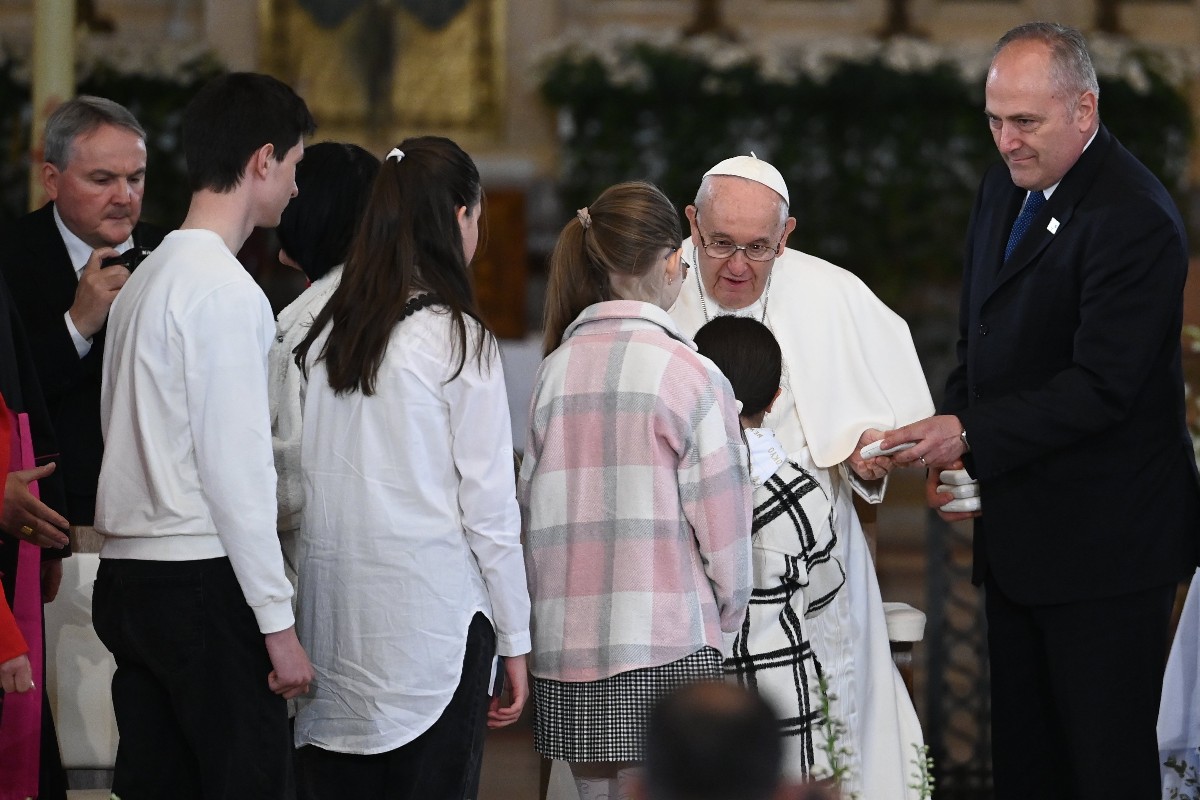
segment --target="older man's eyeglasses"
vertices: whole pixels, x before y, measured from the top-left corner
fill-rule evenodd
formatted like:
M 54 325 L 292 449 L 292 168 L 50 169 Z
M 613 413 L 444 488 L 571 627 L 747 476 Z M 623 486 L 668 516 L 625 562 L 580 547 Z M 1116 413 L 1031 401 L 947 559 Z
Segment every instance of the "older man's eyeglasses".
M 768 261 L 776 257 L 782 245 L 782 237 L 775 246 L 758 243 L 744 244 L 737 244 L 719 237 L 707 242 L 703 233 L 699 228 L 699 222 L 697 218 L 697 229 L 700 234 L 702 247 L 706 254 L 712 258 L 725 259 L 730 258 L 740 249 L 748 259 L 761 262 Z

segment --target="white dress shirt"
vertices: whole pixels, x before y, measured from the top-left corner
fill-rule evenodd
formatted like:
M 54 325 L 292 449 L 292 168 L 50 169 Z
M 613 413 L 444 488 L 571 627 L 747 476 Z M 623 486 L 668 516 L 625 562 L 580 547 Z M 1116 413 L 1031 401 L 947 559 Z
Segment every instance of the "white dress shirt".
M 77 236 L 67 227 L 60 214 L 57 205 L 52 207 L 54 220 L 65 245 L 77 279 L 79 280 L 88 260 L 93 252 L 93 248 Z M 83 337 L 76 327 L 68 309 L 64 314 L 65 324 L 80 358 L 86 357 L 92 345 L 92 338 Z M 135 245 L 132 236 L 114 248 L 120 253 L 124 253 Z
M 487 615 L 495 627 L 499 655 L 519 655 L 530 651 L 530 607 L 520 540 L 520 519 L 516 500 L 509 414 L 502 367 L 492 341 L 488 368 L 481 370 L 471 353 L 457 378 L 450 315 L 438 305 L 403 319 L 393 331 L 371 395 L 332 392 L 323 360 L 314 362 L 329 332 L 317 339 L 309 352 L 309 377 L 302 395 L 301 469 L 305 496 L 298 553 L 299 582 L 298 631 L 315 669 L 315 693 L 298 704 L 296 745 L 314 744 L 336 752 L 371 754 L 395 750 L 427 730 L 442 714 L 460 681 L 468 627 L 476 611 Z
M 303 493 L 300 470 L 301 422 L 300 396 L 302 377 L 294 359 L 293 350 L 308 334 L 315 318 L 339 285 L 343 266 L 338 265 L 314 282 L 279 314 L 276 324 L 276 335 L 269 352 L 269 398 L 271 415 L 272 439 L 277 474 L 278 528 L 290 579 L 295 578 L 295 546 L 303 503 Z

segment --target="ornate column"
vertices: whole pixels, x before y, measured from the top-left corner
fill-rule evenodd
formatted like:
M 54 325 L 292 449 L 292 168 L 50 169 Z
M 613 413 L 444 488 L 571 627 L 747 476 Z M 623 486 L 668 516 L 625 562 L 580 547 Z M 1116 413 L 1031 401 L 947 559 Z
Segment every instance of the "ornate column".
M 59 104 L 73 96 L 75 91 L 75 53 L 74 40 L 75 18 L 75 0 L 39 0 L 34 3 L 34 29 L 32 59 L 32 119 L 31 124 L 30 211 L 45 203 L 40 174 L 43 161 L 44 129 L 46 118 Z

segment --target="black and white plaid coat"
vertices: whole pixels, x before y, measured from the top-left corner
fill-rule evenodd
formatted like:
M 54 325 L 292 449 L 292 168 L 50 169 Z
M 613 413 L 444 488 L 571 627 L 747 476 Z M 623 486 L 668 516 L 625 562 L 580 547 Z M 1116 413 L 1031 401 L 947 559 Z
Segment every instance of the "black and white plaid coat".
M 815 744 L 814 734 L 822 720 L 818 681 L 822 668 L 809 641 L 805 622 L 825 610 L 845 581 L 844 569 L 833 553 L 836 540 L 832 525 L 832 504 L 828 494 L 812 474 L 794 462 L 776 458 L 777 471 L 767 477 L 755 452 L 776 445 L 771 430 L 747 429 L 747 440 L 758 469 L 751 472 L 754 479 L 753 558 L 753 591 L 749 608 L 725 666 L 726 674 L 766 697 L 780 718 L 789 775 L 809 775 L 827 759 Z

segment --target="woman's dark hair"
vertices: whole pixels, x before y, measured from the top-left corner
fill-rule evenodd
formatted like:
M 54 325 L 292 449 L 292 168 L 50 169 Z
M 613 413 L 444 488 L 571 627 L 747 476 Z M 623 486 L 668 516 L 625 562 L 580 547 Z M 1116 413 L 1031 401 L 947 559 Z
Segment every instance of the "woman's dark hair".
M 567 327 L 586 307 L 595 303 L 614 299 L 609 274 L 622 274 L 636 277 L 645 275 L 659 259 L 663 248 L 678 247 L 682 239 L 679 214 L 659 188 L 647 182 L 628 182 L 615 185 L 605 190 L 562 229 L 551 257 L 545 307 L 543 353 L 547 355 L 557 348 Z
M 754 416 L 764 411 L 771 405 L 781 384 L 782 372 L 782 354 L 778 342 L 770 330 L 762 323 L 752 318 L 728 315 L 715 317 L 696 332 L 694 339 L 700 353 L 712 360 L 730 382 L 735 396 L 742 404 L 741 416 Z
M 371 396 L 394 327 L 404 318 L 406 305 L 413 294 L 433 293 L 451 315 L 454 332 L 451 351 L 458 364 L 448 381 L 458 376 L 467 360 L 470 340 L 467 317 L 478 330 L 474 338 L 474 357 L 482 368 L 494 342 L 478 312 L 468 270 L 457 213 L 459 209 L 482 216 L 482 197 L 478 170 L 469 156 L 454 142 L 442 137 L 429 136 L 406 139 L 397 148 L 404 156 L 389 155 L 382 164 L 346 262 L 341 282 L 295 351 L 296 362 L 307 375 L 305 363 L 310 348 L 327 324 L 333 326 L 317 358 L 325 361 L 331 388 L 338 394 L 358 391 Z
M 380 166 L 379 159 L 358 145 L 338 142 L 323 142 L 306 147 L 304 157 L 297 165 L 296 182 L 299 193 L 285 208 L 276 231 L 283 248 L 291 259 L 298 263 L 310 281 L 317 281 L 332 268 L 345 262 L 352 238 Z

